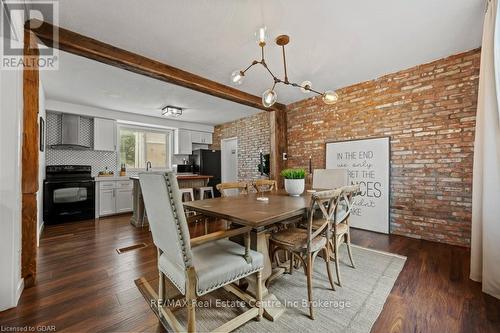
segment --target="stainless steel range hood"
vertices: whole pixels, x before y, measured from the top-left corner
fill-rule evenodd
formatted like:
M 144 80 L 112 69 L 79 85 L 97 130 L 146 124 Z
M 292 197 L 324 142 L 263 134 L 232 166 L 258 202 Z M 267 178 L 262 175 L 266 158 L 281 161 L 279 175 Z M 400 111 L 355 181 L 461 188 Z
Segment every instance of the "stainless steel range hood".
M 64 149 L 83 150 L 87 150 L 92 148 L 81 144 L 79 132 L 80 124 L 80 116 L 67 114 L 62 114 L 62 124 L 61 133 L 62 139 L 60 144 L 56 144 L 51 146 L 52 149 Z

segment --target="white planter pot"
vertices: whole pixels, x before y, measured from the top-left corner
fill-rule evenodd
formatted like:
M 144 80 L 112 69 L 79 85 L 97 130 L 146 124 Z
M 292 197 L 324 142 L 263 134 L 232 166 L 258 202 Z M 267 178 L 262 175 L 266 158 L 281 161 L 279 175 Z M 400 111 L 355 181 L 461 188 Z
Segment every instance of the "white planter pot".
M 284 182 L 286 192 L 291 196 L 299 196 L 304 192 L 305 186 L 305 180 L 303 179 L 285 179 Z

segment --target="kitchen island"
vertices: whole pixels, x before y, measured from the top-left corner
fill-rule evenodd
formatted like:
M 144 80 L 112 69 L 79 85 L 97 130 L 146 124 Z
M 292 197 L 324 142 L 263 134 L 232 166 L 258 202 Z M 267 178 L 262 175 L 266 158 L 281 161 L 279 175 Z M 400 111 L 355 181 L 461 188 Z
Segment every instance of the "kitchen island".
M 138 176 L 131 176 L 130 178 L 133 182 L 133 215 L 130 222 L 136 227 L 141 227 L 141 225 L 147 225 L 147 219 L 144 219 L 144 204 Z M 192 188 L 194 189 L 200 187 L 207 186 L 209 179 L 213 177 L 208 175 L 188 174 L 178 174 L 177 177 L 179 188 Z

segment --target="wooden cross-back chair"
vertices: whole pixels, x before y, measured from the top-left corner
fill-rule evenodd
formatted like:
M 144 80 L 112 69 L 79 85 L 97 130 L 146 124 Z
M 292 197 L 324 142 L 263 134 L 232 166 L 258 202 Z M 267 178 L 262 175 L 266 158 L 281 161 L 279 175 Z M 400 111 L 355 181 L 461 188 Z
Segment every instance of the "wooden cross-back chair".
M 247 194 L 248 192 L 248 184 L 245 182 L 225 182 L 216 185 L 217 190 L 220 192 L 222 197 L 226 197 L 231 195 L 226 191 L 229 190 L 238 190 L 238 194 Z
M 214 330 L 220 332 L 227 332 L 235 329 L 253 318 L 260 320 L 263 311 L 260 303 L 262 298 L 261 283 L 261 271 L 263 267 L 263 257 L 261 253 L 250 250 L 250 227 L 221 231 L 190 239 L 187 222 L 176 177 L 172 172 L 162 173 L 149 172 L 138 174 L 154 242 L 158 249 L 159 289 L 157 301 L 159 316 L 164 318 L 175 332 L 196 332 L 196 298 L 222 287 L 242 298 L 242 292 L 228 285 L 252 274 L 256 275 L 257 285 L 256 298 L 244 293 L 244 301 L 251 302 L 250 309 Z M 164 279 L 168 279 L 177 290 L 177 295 L 186 298 L 187 318 L 187 329 L 180 323 L 171 310 L 165 303 L 167 296 Z M 246 246 L 242 246 L 226 238 L 244 234 Z
M 300 260 L 303 265 L 307 280 L 307 286 L 309 305 L 309 315 L 312 320 L 314 317 L 312 298 L 312 275 L 315 259 L 320 252 L 323 252 L 323 257 L 325 261 L 329 280 L 332 290 L 336 290 L 330 266 L 330 244 L 328 240 L 331 236 L 331 221 L 328 217 L 334 208 L 340 194 L 341 190 L 330 190 L 315 193 L 313 194 L 310 208 L 308 214 L 306 229 L 292 227 L 272 234 L 270 240 L 274 248 L 270 258 L 274 258 L 277 251 L 282 250 L 290 253 L 290 273 L 293 272 L 294 257 Z M 324 214 L 324 218 L 320 219 L 314 219 L 315 211 L 319 208 Z M 317 224 L 313 228 L 313 222 Z
M 333 210 L 331 209 L 327 212 L 323 211 L 323 215 L 329 213 L 328 217 L 332 223 L 332 229 L 330 241 L 332 251 L 331 255 L 335 261 L 336 273 L 339 286 L 341 286 L 340 268 L 339 263 L 340 263 L 339 248 L 342 243 L 346 243 L 348 254 L 352 268 L 355 268 L 355 265 L 352 254 L 351 245 L 350 230 L 349 219 L 353 205 L 353 200 L 360 192 L 360 185 L 351 185 L 349 186 L 344 186 L 338 189 L 339 193 L 339 196 Z M 317 229 L 321 227 L 322 219 L 318 219 L 313 222 L 313 228 Z
M 272 191 L 276 191 L 277 189 L 277 182 L 274 180 L 260 179 L 253 181 L 253 186 L 258 193 L 260 193 Z

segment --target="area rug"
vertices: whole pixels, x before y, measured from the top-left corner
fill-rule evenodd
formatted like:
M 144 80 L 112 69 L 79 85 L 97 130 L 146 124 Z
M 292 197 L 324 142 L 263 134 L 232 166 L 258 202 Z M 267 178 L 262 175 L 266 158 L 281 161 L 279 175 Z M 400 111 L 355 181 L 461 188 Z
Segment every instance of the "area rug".
M 336 286 L 336 291 L 330 290 L 325 264 L 321 258 L 317 258 L 314 269 L 313 282 L 313 294 L 315 305 L 315 320 L 310 320 L 308 314 L 306 278 L 302 270 L 296 270 L 292 275 L 285 274 L 270 283 L 269 289 L 286 307 L 286 311 L 274 323 L 264 318 L 261 322 L 251 321 L 240 327 L 236 332 L 348 332 L 369 332 L 382 310 L 385 302 L 394 284 L 406 261 L 406 257 L 356 246 L 353 246 L 353 255 L 356 266 L 356 270 L 349 266 L 346 247 L 342 246 L 340 252 L 341 261 L 340 268 L 342 283 L 342 287 Z M 221 289 L 201 298 L 199 303 L 206 306 L 197 309 L 197 331 L 202 332 L 207 332 L 212 330 L 246 310 L 234 295 Z M 145 279 L 137 279 L 136 284 L 148 303 L 151 304 L 151 294 L 145 287 Z M 186 320 L 185 309 L 174 312 L 182 324 L 186 327 Z M 146 285 L 150 284 L 156 291 L 157 281 L 147 281 Z M 332 271 L 335 277 L 335 267 L 332 262 Z M 162 320 L 164 326 L 171 331 L 167 324 Z

